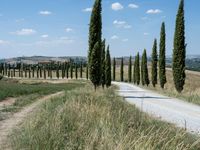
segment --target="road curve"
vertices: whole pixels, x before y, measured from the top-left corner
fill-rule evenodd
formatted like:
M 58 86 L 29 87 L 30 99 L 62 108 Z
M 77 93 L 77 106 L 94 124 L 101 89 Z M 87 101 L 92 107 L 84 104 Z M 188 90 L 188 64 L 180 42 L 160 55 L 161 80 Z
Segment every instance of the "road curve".
M 185 128 L 190 132 L 200 134 L 200 106 L 199 106 L 179 100 L 180 99 L 166 97 L 151 91 L 140 88 L 132 84 L 126 83 L 116 82 L 112 82 L 113 84 L 118 86 L 120 88 L 118 91 L 120 96 L 123 96 L 127 102 L 134 105 L 143 111 L 157 118 L 157 117 L 164 121 L 175 124 L 179 127 Z

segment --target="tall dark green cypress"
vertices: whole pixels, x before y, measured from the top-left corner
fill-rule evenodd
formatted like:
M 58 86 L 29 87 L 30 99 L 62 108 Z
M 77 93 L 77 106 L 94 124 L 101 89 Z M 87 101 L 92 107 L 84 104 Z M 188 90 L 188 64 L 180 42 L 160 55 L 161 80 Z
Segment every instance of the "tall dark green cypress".
M 89 68 L 87 63 L 86 70 L 86 78 L 88 81 L 89 77 Z
M 80 78 L 84 77 L 83 76 L 83 65 L 81 61 L 80 66 Z
M 145 81 L 144 68 L 144 53 L 143 51 L 141 62 L 141 82 L 143 86 L 145 85 Z
M 72 80 L 73 78 L 73 65 L 74 64 L 70 63 L 70 76 Z
M 151 62 L 152 66 L 151 75 L 152 83 L 153 87 L 155 87 L 157 83 L 157 71 L 158 73 L 157 64 L 158 60 L 157 47 L 157 41 L 155 38 L 152 50 Z
M 76 63 L 75 66 L 75 78 L 78 79 L 78 67 Z
M 138 86 L 140 83 L 140 58 L 139 51 L 136 56 L 135 65 L 135 78 L 137 79 L 135 79 Z
M 166 48 L 165 44 L 166 40 L 165 28 L 165 24 L 163 21 L 161 28 L 160 39 L 160 43 L 159 58 L 159 76 L 160 84 L 161 88 L 164 88 L 164 86 L 166 83 L 167 82 L 166 77 L 166 61 L 165 63 L 166 55 L 165 57 L 166 53 Z
M 101 70 L 101 64 L 102 40 L 101 38 L 102 34 L 102 18 L 101 13 L 102 11 L 101 0 L 95 0 L 95 1 L 92 12 L 90 21 L 89 36 L 89 50 L 88 55 L 89 69 L 90 79 L 94 86 L 94 87 L 96 91 L 97 85 L 98 87 L 101 83 L 101 75 L 102 77 Z
M 120 79 L 122 83 L 124 80 L 124 69 L 123 56 L 121 59 L 120 73 Z
M 150 82 L 149 79 L 148 68 L 147 59 L 147 55 L 146 50 L 145 48 L 143 55 L 143 71 L 144 69 L 143 74 L 144 77 L 143 77 L 145 85 L 147 85 L 148 86 Z
M 111 86 L 111 60 L 109 48 L 109 45 L 108 45 L 106 53 L 105 66 L 105 83 L 107 88 Z
M 101 77 L 101 84 L 103 88 L 104 88 L 104 87 L 106 83 L 106 70 L 105 72 L 106 68 L 106 59 L 105 54 L 106 56 L 105 51 L 106 47 L 105 40 L 105 38 L 102 42 L 102 47 L 101 62 L 101 69 L 102 67 L 101 72 L 102 76 Z
M 136 84 L 136 66 L 137 56 L 136 54 L 134 62 L 133 75 L 133 83 Z
M 176 90 L 180 93 L 181 93 L 184 88 L 185 80 L 186 76 L 185 71 L 185 66 L 186 52 L 185 35 L 185 27 L 184 10 L 184 0 L 181 0 L 180 3 L 178 11 L 176 18 L 176 24 L 174 37 L 174 41 L 173 58 L 173 66 L 172 64 L 174 82 Z
M 114 57 L 113 62 L 113 81 L 117 80 L 116 79 L 116 76 L 115 78 L 116 74 L 116 61 Z
M 130 56 L 129 60 L 128 73 L 128 81 L 131 82 L 132 82 L 132 57 Z

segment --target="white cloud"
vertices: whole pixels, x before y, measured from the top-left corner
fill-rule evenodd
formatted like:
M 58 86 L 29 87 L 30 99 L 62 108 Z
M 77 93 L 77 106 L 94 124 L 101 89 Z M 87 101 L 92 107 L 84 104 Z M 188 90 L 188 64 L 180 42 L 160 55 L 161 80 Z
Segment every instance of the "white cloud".
M 48 11 L 44 10 L 46 11 L 40 11 L 39 14 L 42 15 L 47 16 L 52 14 L 52 12 Z
M 163 12 L 159 9 L 150 9 L 149 11 L 148 9 L 146 13 L 149 14 L 158 14 Z
M 128 7 L 133 9 L 138 8 L 139 8 L 139 6 L 135 4 L 129 4 Z
M 92 8 L 86 8 L 81 11 L 85 12 L 91 12 L 92 10 Z
M 1 40 L 0 41 L 0 45 L 7 45 L 11 43 L 9 41 Z
M 43 38 L 48 38 L 50 36 L 46 34 L 45 34 L 40 36 Z
M 111 40 L 115 40 L 120 38 L 119 37 L 115 35 L 114 34 L 111 38 Z
M 66 32 L 70 32 L 74 30 L 71 28 L 66 28 L 65 30 Z
M 119 2 L 115 2 L 117 3 L 113 3 L 111 6 L 112 10 L 116 11 L 121 10 L 124 8 Z
M 144 36 L 148 36 L 150 34 L 146 32 L 145 31 Z
M 129 29 L 133 27 L 126 22 L 127 21 L 122 21 L 114 20 L 113 23 L 117 28 L 122 28 Z
M 122 42 L 127 42 L 129 40 L 127 39 L 123 39 Z
M 32 35 L 36 33 L 37 32 L 33 29 L 23 29 L 13 32 L 11 32 L 11 34 L 20 35 Z

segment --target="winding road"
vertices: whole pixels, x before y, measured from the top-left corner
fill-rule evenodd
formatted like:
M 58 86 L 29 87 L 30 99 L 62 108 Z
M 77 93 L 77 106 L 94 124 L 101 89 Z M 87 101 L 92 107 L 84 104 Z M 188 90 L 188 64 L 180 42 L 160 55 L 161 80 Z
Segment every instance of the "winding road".
M 167 122 L 172 123 L 179 127 L 187 129 L 187 131 L 198 134 L 200 134 L 200 106 L 195 105 L 178 99 L 166 97 L 151 91 L 140 88 L 132 84 L 126 83 L 117 82 L 113 82 L 113 84 L 118 86 L 120 88 L 118 92 L 119 92 L 119 95 L 125 98 L 125 100 L 131 104 L 133 104 L 141 110 L 155 117 Z

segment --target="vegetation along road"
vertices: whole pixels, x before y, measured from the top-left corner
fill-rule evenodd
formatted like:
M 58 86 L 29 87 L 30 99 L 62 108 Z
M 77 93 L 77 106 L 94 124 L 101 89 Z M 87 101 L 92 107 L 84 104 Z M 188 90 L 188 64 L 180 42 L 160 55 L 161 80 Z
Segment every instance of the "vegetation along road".
M 135 105 L 143 111 L 148 113 L 165 121 L 175 124 L 180 127 L 184 128 L 191 132 L 193 132 L 199 134 L 200 132 L 200 107 L 196 105 L 192 104 L 173 98 L 166 97 L 148 90 L 145 90 L 136 86 L 132 84 L 118 82 L 114 82 L 112 83 L 118 86 L 119 86 L 119 94 L 124 97 L 126 101 L 130 103 Z

